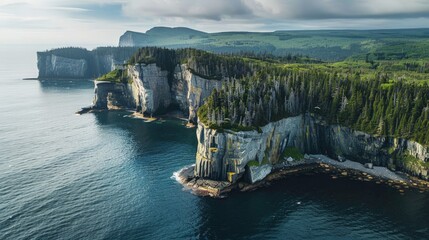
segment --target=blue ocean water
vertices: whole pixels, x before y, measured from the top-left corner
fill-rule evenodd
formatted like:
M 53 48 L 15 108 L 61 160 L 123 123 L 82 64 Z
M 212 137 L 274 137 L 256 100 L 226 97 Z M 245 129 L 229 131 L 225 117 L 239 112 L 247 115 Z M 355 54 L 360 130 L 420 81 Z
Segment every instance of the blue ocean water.
M 429 239 L 429 195 L 410 190 L 403 195 L 396 190 L 386 186 L 340 178 L 333 180 L 330 176 L 317 174 L 291 177 L 270 187 L 247 193 L 236 193 L 224 199 L 214 199 L 195 196 L 185 190 L 170 177 L 174 172 L 194 162 L 196 147 L 195 130 L 184 128 L 179 121 L 170 120 L 162 124 L 146 123 L 138 119 L 126 118 L 127 112 L 103 112 L 78 116 L 73 113 L 81 107 L 90 105 L 93 93 L 93 84 L 89 81 L 72 82 L 68 81 L 22 81 L 23 77 L 33 77 L 37 75 L 35 53 L 41 47 L 9 47 L 1 46 L 0 54 L 0 239 L 274 239 Z

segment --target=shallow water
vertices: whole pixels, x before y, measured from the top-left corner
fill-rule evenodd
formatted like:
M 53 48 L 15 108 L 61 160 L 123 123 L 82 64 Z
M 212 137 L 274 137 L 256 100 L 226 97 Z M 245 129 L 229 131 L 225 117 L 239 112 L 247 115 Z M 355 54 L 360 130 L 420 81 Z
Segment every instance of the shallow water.
M 89 105 L 93 94 L 92 81 L 72 82 L 66 81 L 44 82 L 19 80 L 23 77 L 35 77 L 35 54 L 28 48 L 16 49 L 14 54 L 8 54 L 9 49 L 0 48 L 0 230 L 0 239 L 263 239 L 427 239 L 429 235 L 429 195 L 408 190 L 403 196 L 396 190 L 387 186 L 341 178 L 333 180 L 327 175 L 320 174 L 291 177 L 268 188 L 248 193 L 235 193 L 224 199 L 201 198 L 184 191 L 171 177 L 175 171 L 194 162 L 196 147 L 195 129 L 187 129 L 178 121 L 170 120 L 162 124 L 146 123 L 139 119 L 125 118 L 126 112 L 103 112 L 78 116 L 73 113 L 81 107 Z

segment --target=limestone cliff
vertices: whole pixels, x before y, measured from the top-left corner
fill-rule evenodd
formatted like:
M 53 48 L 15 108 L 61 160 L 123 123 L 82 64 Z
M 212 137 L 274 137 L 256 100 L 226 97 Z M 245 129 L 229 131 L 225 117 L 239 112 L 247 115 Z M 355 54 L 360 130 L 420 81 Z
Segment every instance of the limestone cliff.
M 174 78 L 170 79 L 168 70 L 163 70 L 155 64 L 137 64 L 128 66 L 126 70 L 131 81 L 127 83 L 99 82 L 95 82 L 95 94 L 93 107 L 97 109 L 108 109 L 107 102 L 107 97 L 118 99 L 116 108 L 126 107 L 135 109 L 142 113 L 151 114 L 156 114 L 176 107 L 184 112 L 188 116 L 190 121 L 196 122 L 196 112 L 213 90 L 221 87 L 223 81 L 205 79 L 193 73 L 191 69 L 185 64 L 177 65 L 171 75 Z
M 174 80 L 172 84 L 172 91 L 173 101 L 177 103 L 182 111 L 184 111 L 188 114 L 191 121 L 196 122 L 197 112 L 198 108 L 202 105 L 204 101 L 211 93 L 215 88 L 219 89 L 222 85 L 222 81 L 205 79 L 193 73 L 189 67 L 185 64 L 176 67 L 174 76 Z
M 251 131 L 234 132 L 227 130 L 222 132 L 205 127 L 202 123 L 198 123 L 197 135 L 198 143 L 195 171 L 194 176 L 216 180 L 226 180 L 235 181 L 243 176 L 249 166 L 247 166 L 250 161 L 256 160 L 260 166 L 250 169 L 257 175 L 257 179 L 261 179 L 261 174 L 266 175 L 270 172 L 262 166 L 267 165 L 274 166 L 284 160 L 281 153 L 288 147 L 295 147 L 306 153 L 322 153 L 334 158 L 342 157 L 362 163 L 371 162 L 375 165 L 384 166 L 409 173 L 424 179 L 428 179 L 428 174 L 425 168 L 406 164 L 401 160 L 395 160 L 394 155 L 406 154 L 419 161 L 417 165 L 429 161 L 429 149 L 416 142 L 394 138 L 373 136 L 359 131 L 355 131 L 349 128 L 336 125 L 328 125 L 316 117 L 306 114 L 273 122 L 261 128 L 261 132 Z
M 129 84 L 120 83 L 116 83 L 101 81 L 94 81 L 95 86 L 94 91 L 95 95 L 93 101 L 93 109 L 116 109 L 131 108 L 135 108 L 136 104 L 134 100 L 134 96 L 132 93 L 132 86 Z
M 39 77 L 65 78 L 85 78 L 88 74 L 88 61 L 84 59 L 75 59 L 67 58 L 59 56 L 53 54 L 45 56 L 38 55 L 38 59 Z
M 113 70 L 118 65 L 122 64 L 129 59 L 132 54 L 137 50 L 137 48 L 115 47 L 100 47 L 91 51 L 80 48 L 67 48 L 55 49 L 43 52 L 37 52 L 37 64 L 39 72 L 39 78 L 48 79 L 52 78 L 83 79 L 96 78 Z
M 169 107 L 171 103 L 171 98 L 170 89 L 168 81 L 168 72 L 162 70 L 154 64 L 143 65 L 141 64 L 136 64 L 136 65 L 128 67 L 128 73 L 132 80 L 132 85 L 135 90 L 134 94 L 137 106 L 138 106 L 142 113 L 146 113 L 153 114 L 158 112 Z

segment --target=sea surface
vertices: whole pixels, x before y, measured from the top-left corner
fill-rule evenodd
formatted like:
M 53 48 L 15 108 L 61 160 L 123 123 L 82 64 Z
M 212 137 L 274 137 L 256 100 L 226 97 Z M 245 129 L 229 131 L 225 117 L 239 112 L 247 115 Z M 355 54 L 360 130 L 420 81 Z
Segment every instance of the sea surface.
M 169 120 L 163 124 L 145 123 L 141 120 L 124 117 L 128 112 L 102 112 L 77 116 L 74 111 L 90 104 L 93 96 L 93 83 L 89 81 L 25 81 L 21 78 L 37 76 L 35 51 L 44 47 L 0 46 L 0 240 L 37 239 L 429 239 L 429 194 L 408 190 L 403 196 L 396 190 L 387 186 L 341 178 L 333 179 L 328 175 L 310 175 L 296 176 L 277 183 L 270 187 L 247 193 L 235 193 L 224 199 L 216 199 L 195 196 L 184 190 L 172 177 L 173 173 L 194 162 L 196 147 L 195 129 L 184 128 L 178 120 Z

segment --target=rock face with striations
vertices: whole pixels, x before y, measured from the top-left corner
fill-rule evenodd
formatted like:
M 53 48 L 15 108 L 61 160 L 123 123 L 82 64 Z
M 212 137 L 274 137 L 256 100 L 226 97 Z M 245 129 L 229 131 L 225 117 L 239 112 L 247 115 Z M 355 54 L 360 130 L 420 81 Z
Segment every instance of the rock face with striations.
M 209 96 L 214 89 L 218 89 L 222 86 L 222 81 L 205 79 L 195 74 L 188 68 L 186 64 L 176 66 L 175 70 L 174 79 L 172 86 L 173 101 L 179 105 L 180 109 L 188 114 L 191 121 L 196 122 L 197 111 L 199 107 L 203 104 L 205 99 Z
M 38 55 L 38 59 L 39 77 L 66 78 L 83 78 L 87 76 L 88 68 L 88 61 L 84 59 L 74 59 L 57 56 L 52 54 L 46 56 Z
M 417 167 L 410 167 L 393 160 L 392 152 L 411 155 L 422 163 L 429 161 L 429 149 L 416 142 L 400 139 L 373 136 L 365 133 L 336 125 L 329 125 L 313 116 L 308 114 L 299 116 L 287 118 L 279 121 L 270 123 L 261 128 L 262 132 L 252 131 L 235 132 L 226 130 L 222 132 L 208 128 L 199 122 L 197 132 L 198 144 L 195 171 L 195 176 L 214 180 L 227 180 L 234 181 L 242 177 L 246 171 L 247 165 L 250 161 L 256 160 L 260 164 L 260 168 L 251 169 L 256 173 L 254 179 L 261 179 L 261 171 L 266 175 L 270 172 L 263 169 L 264 164 L 274 165 L 282 161 L 282 153 L 288 147 L 295 147 L 306 153 L 324 154 L 334 158 L 341 156 L 360 163 L 370 162 L 380 166 L 389 166 L 396 165 L 396 170 L 400 170 L 424 179 L 428 179 L 428 174 L 425 169 Z
M 204 99 L 208 97 L 215 88 L 219 89 L 222 85 L 222 81 L 205 79 L 195 74 L 188 68 L 186 64 L 177 65 L 173 73 L 163 70 L 155 64 L 137 64 L 128 66 L 127 71 L 131 80 L 128 84 L 124 83 L 116 83 L 96 82 L 93 107 L 97 109 L 109 109 L 105 103 L 108 96 L 117 96 L 119 106 L 116 108 L 126 107 L 135 109 L 142 113 L 151 114 L 157 114 L 173 107 L 177 107 L 187 115 L 192 122 L 196 122 L 196 113 L 199 107 L 204 103 Z M 170 74 L 173 79 L 168 79 Z M 123 101 L 129 101 L 125 104 Z
M 140 106 L 141 112 L 145 112 L 151 114 L 161 111 L 168 108 L 171 103 L 171 96 L 170 89 L 168 81 L 168 72 L 162 70 L 154 64 L 145 65 L 141 64 L 136 64 L 136 65 L 128 67 L 128 73 L 132 80 L 132 84 L 135 90 L 134 94 L 137 106 Z
M 95 93 L 93 101 L 93 109 L 112 109 L 131 108 L 135 108 L 136 106 L 132 92 L 131 86 L 128 84 L 107 82 L 103 81 L 95 81 L 94 84 L 95 84 L 94 93 Z
M 73 48 L 55 49 L 43 52 L 37 52 L 37 64 L 39 72 L 39 78 L 52 79 L 59 79 L 63 78 L 70 79 L 84 79 L 95 78 L 105 74 L 115 69 L 117 65 L 123 64 L 138 48 L 104 47 L 100 47 L 91 51 L 79 48 Z

